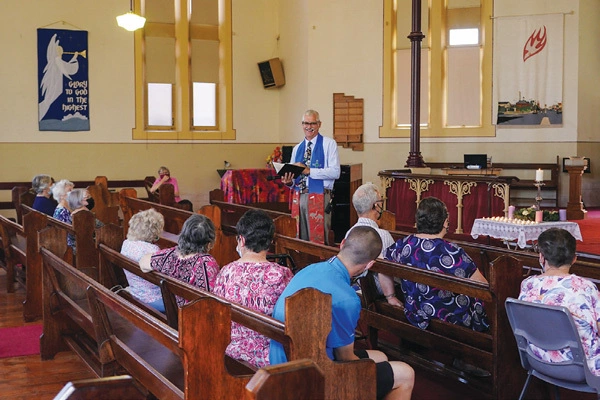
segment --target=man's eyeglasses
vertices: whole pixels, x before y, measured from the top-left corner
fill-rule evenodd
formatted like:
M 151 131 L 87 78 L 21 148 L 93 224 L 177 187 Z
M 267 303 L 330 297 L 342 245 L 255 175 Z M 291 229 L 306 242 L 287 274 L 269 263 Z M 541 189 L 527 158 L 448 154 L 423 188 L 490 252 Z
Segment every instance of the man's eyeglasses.
M 312 122 L 310 122 L 302 121 L 301 124 L 307 126 L 314 126 L 318 125 L 320 121 Z

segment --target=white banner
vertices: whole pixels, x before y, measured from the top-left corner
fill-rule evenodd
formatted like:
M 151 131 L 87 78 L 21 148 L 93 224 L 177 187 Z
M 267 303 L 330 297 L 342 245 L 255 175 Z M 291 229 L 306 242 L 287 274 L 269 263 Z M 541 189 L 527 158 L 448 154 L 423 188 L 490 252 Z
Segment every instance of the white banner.
M 494 19 L 494 46 L 493 58 L 494 62 L 494 112 L 493 121 L 497 121 L 498 126 L 513 125 L 562 125 L 562 110 L 564 19 L 562 13 L 538 16 L 506 17 Z

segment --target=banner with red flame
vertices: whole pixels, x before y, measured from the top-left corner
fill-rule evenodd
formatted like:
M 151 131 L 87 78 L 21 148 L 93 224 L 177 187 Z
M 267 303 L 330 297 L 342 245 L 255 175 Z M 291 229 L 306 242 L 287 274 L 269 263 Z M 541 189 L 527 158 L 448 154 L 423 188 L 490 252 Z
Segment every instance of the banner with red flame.
M 560 14 L 513 17 L 504 17 L 495 19 L 494 44 L 494 96 L 495 112 L 494 119 L 498 125 L 532 125 L 537 126 L 562 125 L 563 49 L 564 16 Z

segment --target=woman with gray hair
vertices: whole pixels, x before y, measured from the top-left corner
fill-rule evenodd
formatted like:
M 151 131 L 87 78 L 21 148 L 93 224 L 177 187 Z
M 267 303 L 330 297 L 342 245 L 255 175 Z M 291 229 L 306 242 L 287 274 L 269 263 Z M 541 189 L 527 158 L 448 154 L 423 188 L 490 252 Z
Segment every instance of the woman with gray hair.
M 139 262 L 143 255 L 157 253 L 160 249 L 155 243 L 159 238 L 164 226 L 164 216 L 152 208 L 136 213 L 129 221 L 129 227 L 126 240 L 122 243 L 121 253 L 136 262 Z M 135 274 L 128 271 L 124 270 L 129 285 L 126 290 L 133 296 L 142 302 L 159 311 L 164 313 L 165 309 L 160 288 Z
M 50 198 L 53 179 L 48 175 L 41 174 L 34 177 L 32 181 L 32 188 L 36 194 L 36 197 L 33 203 L 32 208 L 45 214 L 52 216 L 57 206 L 57 203 L 54 199 Z
M 55 212 L 54 218 L 65 223 L 72 224 L 72 216 L 83 209 L 86 209 L 88 194 L 87 190 L 83 189 L 75 189 L 67 193 L 66 197 L 62 200 L 66 203 L 66 207 L 59 205 Z M 76 254 L 76 246 L 74 234 L 69 233 L 67 236 L 67 245 L 73 249 L 73 254 Z
M 397 241 L 394 246 L 388 248 L 386 252 L 386 259 L 402 264 L 440 273 L 470 279 L 478 282 L 487 283 L 486 279 L 478 269 L 474 262 L 463 249 L 456 245 L 443 239 L 449 228 L 449 215 L 445 204 L 440 200 L 434 197 L 428 197 L 421 200 L 416 211 L 416 221 L 417 233 Z M 401 288 L 405 298 L 405 314 L 410 323 L 422 329 L 427 329 L 430 319 L 440 319 L 450 323 L 460 325 L 478 331 L 485 331 L 489 329 L 489 323 L 482 300 L 402 279 Z
M 211 220 L 202 214 L 194 214 L 185 221 L 179 237 L 177 247 L 161 250 L 153 255 L 149 254 L 142 257 L 139 263 L 142 271 L 149 272 L 154 270 L 163 273 L 207 291 L 212 291 L 220 268 L 212 255 L 208 254 L 215 241 L 215 227 Z M 185 303 L 184 299 L 178 298 L 177 301 L 180 306 Z
M 73 190 L 75 184 L 65 179 L 63 179 L 56 183 L 52 186 L 52 193 L 53 197 L 58 203 L 58 205 L 54 211 L 53 217 L 62 221 L 66 221 L 67 213 L 70 218 L 70 210 L 68 207 L 66 197 L 69 192 Z

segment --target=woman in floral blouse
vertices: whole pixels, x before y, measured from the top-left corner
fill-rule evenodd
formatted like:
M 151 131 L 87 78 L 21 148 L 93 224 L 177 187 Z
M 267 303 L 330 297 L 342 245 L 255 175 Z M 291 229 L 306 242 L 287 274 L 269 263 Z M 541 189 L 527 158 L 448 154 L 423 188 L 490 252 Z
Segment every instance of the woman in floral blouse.
M 178 246 L 161 250 L 154 254 L 147 254 L 140 259 L 140 268 L 145 272 L 157 271 L 173 277 L 206 291 L 213 291 L 214 284 L 219 270 L 218 264 L 212 255 L 208 254 L 215 241 L 215 227 L 211 220 L 202 214 L 194 214 L 185 221 L 178 240 Z M 177 301 L 181 307 L 186 301 L 178 296 Z
M 530 302 L 568 307 L 579 333 L 590 371 L 596 375 L 600 375 L 600 340 L 599 336 L 600 310 L 600 294 L 595 284 L 584 278 L 569 273 L 571 265 L 575 262 L 576 240 L 567 230 L 556 228 L 552 228 L 543 232 L 538 239 L 538 246 L 540 250 L 539 260 L 542 267 L 542 274 L 529 277 L 522 282 L 519 299 Z M 558 350 L 546 350 L 530 345 L 531 349 L 536 356 L 547 362 L 559 362 L 572 359 L 572 354 L 569 348 Z
M 429 197 L 421 200 L 417 209 L 415 217 L 416 221 L 417 233 L 399 240 L 387 249 L 385 256 L 388 260 L 422 269 L 473 280 L 479 282 L 488 283 L 473 261 L 462 248 L 443 239 L 449 228 L 449 220 L 447 208 L 442 201 L 434 197 Z M 401 288 L 404 295 L 404 306 L 406 316 L 410 323 L 422 329 L 427 329 L 430 319 L 440 319 L 450 323 L 460 325 L 478 331 L 485 331 L 489 329 L 489 324 L 483 302 L 479 299 L 403 279 L 401 283 Z
M 278 264 L 268 261 L 266 256 L 274 235 L 275 228 L 272 220 L 263 210 L 249 210 L 239 221 L 236 227 L 238 244 L 236 249 L 240 255 L 240 259 L 227 265 L 220 271 L 215 284 L 214 293 L 232 302 L 245 306 L 262 313 L 271 316 L 276 302 L 283 291 L 293 276 L 291 270 Z M 269 364 L 269 338 L 232 321 L 231 340 L 226 353 L 233 358 L 248 362 L 258 367 L 262 367 Z

